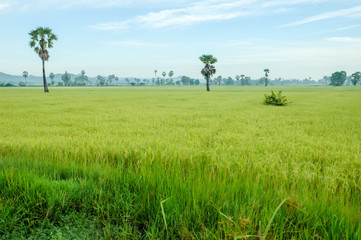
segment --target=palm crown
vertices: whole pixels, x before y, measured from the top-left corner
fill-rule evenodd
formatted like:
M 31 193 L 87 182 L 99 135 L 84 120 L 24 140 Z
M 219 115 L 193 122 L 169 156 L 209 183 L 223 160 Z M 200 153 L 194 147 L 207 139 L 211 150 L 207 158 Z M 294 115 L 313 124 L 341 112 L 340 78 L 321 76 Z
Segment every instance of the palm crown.
M 52 48 L 55 40 L 57 40 L 57 38 L 55 34 L 53 34 L 51 29 L 49 28 L 38 27 L 37 29 L 31 31 L 29 34 L 31 36 L 31 40 L 29 44 L 31 48 L 34 48 L 34 50 L 39 56 L 43 61 L 48 61 L 49 57 L 48 53 L 47 48 Z
M 208 78 L 217 72 L 215 68 L 212 64 L 216 63 L 217 61 L 217 59 L 211 55 L 205 55 L 205 54 L 198 58 L 205 64 L 205 67 L 202 69 L 201 74 L 207 78 Z
M 205 67 L 201 70 L 201 74 L 206 78 L 206 83 L 207 91 L 210 91 L 209 85 L 209 81 L 211 76 L 216 73 L 216 69 L 215 68 L 212 64 L 216 63 L 217 61 L 217 59 L 211 55 L 207 55 L 205 54 L 199 57 L 199 58 L 205 65 Z

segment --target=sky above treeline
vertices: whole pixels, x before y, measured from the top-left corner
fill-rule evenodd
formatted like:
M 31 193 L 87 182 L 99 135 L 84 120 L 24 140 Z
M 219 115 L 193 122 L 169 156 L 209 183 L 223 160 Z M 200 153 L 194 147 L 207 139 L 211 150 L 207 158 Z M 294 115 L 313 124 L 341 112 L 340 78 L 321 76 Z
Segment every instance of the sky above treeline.
M 58 38 L 50 52 L 50 58 L 46 65 L 46 72 L 63 73 L 67 71 L 76 74 L 83 70 L 90 76 L 114 74 L 119 77 L 130 77 L 149 78 L 154 77 L 154 70 L 160 72 L 173 70 L 176 76 L 184 75 L 196 78 L 202 78 L 200 72 L 202 65 L 198 58 L 203 54 L 213 54 L 219 61 L 215 64 L 217 71 L 216 76 L 231 77 L 243 74 L 257 79 L 264 75 L 263 69 L 269 68 L 271 78 L 310 78 L 317 80 L 336 71 L 345 70 L 349 75 L 361 69 L 361 0 L 200 0 L 196 1 L 180 0 L 0 0 L 0 72 L 19 75 L 25 70 L 34 75 L 42 75 L 41 60 L 29 46 L 29 32 L 39 26 L 51 28 Z

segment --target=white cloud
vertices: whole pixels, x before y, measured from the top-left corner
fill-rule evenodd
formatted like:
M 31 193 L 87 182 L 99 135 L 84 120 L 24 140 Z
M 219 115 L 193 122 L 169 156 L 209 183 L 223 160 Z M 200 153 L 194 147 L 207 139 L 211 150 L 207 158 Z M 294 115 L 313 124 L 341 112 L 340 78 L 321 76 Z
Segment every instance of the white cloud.
M 359 16 L 361 13 L 361 5 L 359 6 L 353 7 L 351 8 L 334 11 L 321 14 L 314 16 L 298 21 L 283 25 L 283 27 L 295 26 L 300 25 L 306 24 L 322 20 L 324 20 L 337 17 L 352 17 Z
M 191 0 L 172 0 L 174 1 L 166 0 L 140 0 L 136 1 L 132 0 L 100 0 L 102 1 L 96 0 L 30 0 L 32 1 L 26 0 L 12 0 L 12 3 L 16 4 L 19 9 L 26 11 L 36 9 L 44 9 L 50 7 L 56 7 L 60 9 L 67 9 L 77 7 L 103 8 L 122 7 L 129 6 L 133 6 L 149 4 L 155 5 L 172 4 L 180 4 L 185 2 L 189 2 Z
M 144 15 L 137 16 L 128 20 L 115 23 L 102 23 L 91 26 L 91 28 L 101 30 L 109 30 L 122 29 L 127 26 L 129 27 L 133 25 L 151 28 L 158 28 L 172 26 L 184 26 L 202 22 L 226 20 L 259 13 L 253 6 L 260 0 L 253 0 L 233 1 L 227 0 L 223 1 L 217 0 L 205 0 L 203 1 L 196 2 L 184 7 L 171 9 L 167 9 L 156 12 L 150 12 Z
M 263 0 L 201 0 L 196 2 L 188 1 L 179 1 L 183 3 L 183 7 L 171 8 L 165 9 L 160 11 L 150 12 L 144 15 L 140 15 L 126 20 L 117 22 L 101 23 L 91 26 L 91 28 L 99 30 L 120 30 L 128 27 L 139 26 L 149 28 L 156 28 L 180 26 L 185 26 L 203 22 L 216 21 L 221 21 L 250 16 L 269 14 L 280 13 L 288 11 L 286 7 L 299 4 L 313 4 L 323 2 L 326 0 L 293 0 L 285 1 L 275 0 L 271 1 Z
M 151 48 L 158 47 L 164 47 L 168 45 L 167 43 L 152 43 L 148 42 L 136 41 L 129 40 L 127 41 L 107 41 L 103 42 L 103 43 L 114 46 L 127 47 L 153 47 Z
M 6 8 L 10 7 L 10 4 L 7 2 L 0 2 L 0 10 L 6 9 Z
M 327 38 L 328 41 L 338 42 L 345 43 L 361 43 L 361 38 L 344 37 L 343 37 L 330 37 L 332 38 Z

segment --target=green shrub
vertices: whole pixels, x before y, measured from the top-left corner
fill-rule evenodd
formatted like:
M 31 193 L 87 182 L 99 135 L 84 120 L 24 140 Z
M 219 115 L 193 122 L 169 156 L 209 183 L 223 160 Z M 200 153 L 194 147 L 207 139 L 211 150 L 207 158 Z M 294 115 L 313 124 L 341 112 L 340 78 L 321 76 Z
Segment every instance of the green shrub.
M 269 105 L 280 106 L 284 106 L 288 104 L 288 100 L 287 100 L 286 96 L 282 96 L 282 91 L 279 91 L 276 95 L 272 90 L 270 95 L 265 94 L 264 104 Z

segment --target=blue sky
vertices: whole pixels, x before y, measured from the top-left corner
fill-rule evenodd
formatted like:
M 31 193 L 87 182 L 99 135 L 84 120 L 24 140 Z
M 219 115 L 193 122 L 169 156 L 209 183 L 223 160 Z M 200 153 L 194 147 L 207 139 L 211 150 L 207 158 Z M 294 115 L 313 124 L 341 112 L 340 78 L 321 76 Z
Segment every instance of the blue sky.
M 357 71 L 361 71 L 361 0 L 235 0 L 201 0 L 197 1 L 181 0 L 121 0 L 0 0 L 0 72 L 20 75 L 25 69 L 32 75 L 41 75 L 41 60 L 28 45 L 29 39 L 28 33 L 39 26 L 50 27 L 58 38 L 50 52 L 50 60 L 46 64 L 47 72 L 61 73 L 65 72 L 78 73 L 84 69 L 88 76 L 115 74 L 119 77 L 132 77 L 149 78 L 154 76 L 154 70 L 160 72 L 174 70 L 175 76 L 184 75 L 201 79 L 202 64 L 197 57 L 203 54 L 212 54 L 219 59 L 216 64 L 217 74 L 226 77 L 244 74 L 253 78 L 263 77 L 263 68 L 270 68 L 270 78 L 311 78 L 317 80 L 336 71 L 345 70 L 349 75 Z

